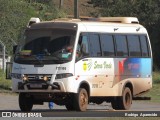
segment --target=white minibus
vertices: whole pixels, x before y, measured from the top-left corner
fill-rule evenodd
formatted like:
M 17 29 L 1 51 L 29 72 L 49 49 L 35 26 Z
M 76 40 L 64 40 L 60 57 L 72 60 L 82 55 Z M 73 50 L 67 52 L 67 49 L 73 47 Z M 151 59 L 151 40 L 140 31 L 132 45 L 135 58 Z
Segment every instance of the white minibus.
M 13 92 L 19 93 L 19 104 L 21 111 L 31 111 L 34 104 L 38 104 L 42 105 L 43 103 L 52 101 L 58 105 L 66 105 L 67 110 L 86 111 L 89 103 L 93 103 L 100 104 L 104 102 L 110 102 L 113 108 L 117 110 L 128 110 L 131 106 L 133 100 L 138 98 L 140 99 L 143 94 L 149 91 L 152 87 L 152 54 L 150 40 L 146 29 L 141 25 L 139 23 L 138 19 L 134 17 L 106 17 L 102 18 L 67 19 L 59 19 L 51 21 L 41 21 L 37 18 L 32 18 L 29 22 L 23 38 L 15 48 L 14 51 L 14 57 L 11 76 L 12 80 L 12 88 Z

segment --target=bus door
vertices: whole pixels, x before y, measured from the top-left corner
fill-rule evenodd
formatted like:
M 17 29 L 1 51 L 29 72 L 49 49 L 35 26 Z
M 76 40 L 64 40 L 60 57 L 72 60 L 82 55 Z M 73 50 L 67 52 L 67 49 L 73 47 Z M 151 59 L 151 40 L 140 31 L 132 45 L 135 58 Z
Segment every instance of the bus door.
M 113 58 L 106 58 L 102 56 L 102 54 L 100 44 L 99 36 L 100 35 L 92 33 L 94 34 L 84 34 L 80 36 L 79 41 L 77 47 L 77 58 L 75 68 L 75 74 L 81 77 L 80 79 L 82 80 L 86 80 L 89 84 L 91 89 L 91 95 L 100 96 L 105 94 L 106 88 L 111 87 L 112 87 L 113 81 L 113 73 L 114 69 Z

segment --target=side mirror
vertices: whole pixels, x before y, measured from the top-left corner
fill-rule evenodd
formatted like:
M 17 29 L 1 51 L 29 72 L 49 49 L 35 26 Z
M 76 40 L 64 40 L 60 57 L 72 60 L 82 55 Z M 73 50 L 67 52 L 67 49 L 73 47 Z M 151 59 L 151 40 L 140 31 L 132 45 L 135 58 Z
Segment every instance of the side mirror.
M 12 62 L 6 62 L 6 79 L 11 79 L 12 67 Z
M 13 46 L 13 54 L 15 54 L 17 47 L 17 45 Z

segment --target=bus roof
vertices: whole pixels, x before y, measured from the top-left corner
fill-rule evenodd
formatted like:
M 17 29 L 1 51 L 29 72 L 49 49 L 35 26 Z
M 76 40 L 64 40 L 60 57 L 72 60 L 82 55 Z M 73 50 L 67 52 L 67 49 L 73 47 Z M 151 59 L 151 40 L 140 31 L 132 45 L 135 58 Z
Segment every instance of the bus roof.
M 97 31 L 101 31 L 101 32 L 105 31 L 106 27 L 114 29 L 114 30 L 109 30 L 115 32 L 115 29 L 117 27 L 126 27 L 124 28 L 125 30 L 127 26 L 130 30 L 128 31 L 133 32 L 130 28 L 134 28 L 136 30 L 134 30 L 135 32 L 140 30 L 140 28 L 144 28 L 141 24 L 140 26 L 138 19 L 134 17 L 109 17 L 97 18 L 93 18 L 87 17 L 89 18 L 73 19 L 65 18 L 57 19 L 50 21 L 45 21 L 39 22 L 39 21 L 35 24 L 30 24 L 32 25 L 27 28 L 33 29 L 50 28 L 60 28 L 73 29 L 83 27 L 82 31 L 88 30 L 89 31 L 94 32 L 94 30 Z M 142 33 L 142 29 L 141 30 Z M 107 31 L 109 31 L 108 29 Z M 127 31 L 129 30 L 126 30 Z
M 93 24 L 98 23 L 102 23 L 100 24 L 104 23 L 105 26 L 107 22 L 109 24 L 113 23 L 116 24 L 114 23 L 121 24 L 139 24 L 139 22 L 137 18 L 135 17 L 102 17 L 98 18 L 86 17 L 81 17 L 80 19 L 64 18 L 55 19 L 51 21 L 48 21 L 40 22 L 40 19 L 38 18 L 31 18 L 28 24 L 28 27 L 31 27 L 29 26 L 35 23 L 43 23 L 50 22 L 50 23 L 54 22 L 54 23 L 56 22 L 67 23 L 65 22 L 70 23 L 76 23 L 76 24 L 80 23 L 84 23 L 86 24 L 94 22 L 93 23 Z
M 137 18 L 135 17 L 101 17 L 97 18 L 85 17 L 81 17 L 83 18 L 79 18 L 83 21 L 92 21 L 103 22 L 107 22 L 120 23 L 124 23 L 135 24 L 139 24 L 139 22 Z

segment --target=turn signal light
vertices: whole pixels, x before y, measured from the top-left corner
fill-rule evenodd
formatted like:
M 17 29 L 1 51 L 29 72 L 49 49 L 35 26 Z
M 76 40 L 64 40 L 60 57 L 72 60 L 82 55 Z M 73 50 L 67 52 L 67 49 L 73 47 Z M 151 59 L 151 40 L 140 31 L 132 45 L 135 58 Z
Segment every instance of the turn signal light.
M 22 78 L 23 81 L 28 81 L 28 76 L 27 75 L 23 75 Z
M 48 81 L 48 77 L 46 76 L 44 76 L 43 79 L 44 81 Z

